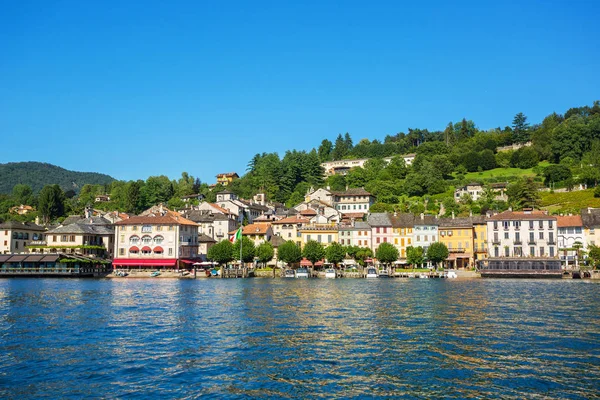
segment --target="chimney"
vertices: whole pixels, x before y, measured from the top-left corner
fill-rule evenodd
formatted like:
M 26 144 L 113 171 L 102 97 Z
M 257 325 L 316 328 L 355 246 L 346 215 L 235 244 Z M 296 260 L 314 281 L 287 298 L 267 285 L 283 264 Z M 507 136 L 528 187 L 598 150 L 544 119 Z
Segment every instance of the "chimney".
M 455 219 L 455 214 L 453 210 L 452 213 L 452 219 Z
M 347 184 L 346 186 L 346 191 L 350 190 L 349 189 L 349 187 Z
M 472 217 L 473 217 L 472 209 L 471 211 L 470 209 L 469 216 Z
M 35 224 L 38 225 L 40 224 L 40 221 L 39 216 L 36 216 L 35 220 Z
M 508 210 L 510 212 L 514 211 L 513 210 L 512 207 L 509 207 Z
M 330 186 L 328 184 L 326 188 L 328 190 L 330 190 Z
M 394 215 L 393 213 L 394 217 L 397 217 L 397 211 L 394 211 Z
M 424 220 L 424 213 L 420 213 L 420 219 L 423 220 Z

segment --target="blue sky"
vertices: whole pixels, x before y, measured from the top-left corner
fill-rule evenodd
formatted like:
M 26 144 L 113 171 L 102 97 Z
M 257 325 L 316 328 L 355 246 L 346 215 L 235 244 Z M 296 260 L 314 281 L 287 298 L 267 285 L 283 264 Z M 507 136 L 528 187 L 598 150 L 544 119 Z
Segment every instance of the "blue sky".
M 587 105 L 600 98 L 600 49 L 598 44 L 600 1 L 415 2 L 383 1 L 222 2 L 194 1 L 167 2 L 146 0 L 121 2 L 53 1 L 4 2 L 0 16 L 0 128 L 2 148 L 0 162 L 44 161 L 74 170 L 103 172 L 119 179 L 138 179 L 163 174 L 176 179 L 183 170 L 212 184 L 218 172 L 243 171 L 254 153 L 316 148 L 325 137 L 333 141 L 338 133 L 350 132 L 355 142 L 363 138 L 376 139 L 411 128 L 443 129 L 448 122 L 472 118 L 481 129 L 510 125 L 515 114 L 523 111 L 534 124 L 553 111 L 562 113 L 572 106 Z

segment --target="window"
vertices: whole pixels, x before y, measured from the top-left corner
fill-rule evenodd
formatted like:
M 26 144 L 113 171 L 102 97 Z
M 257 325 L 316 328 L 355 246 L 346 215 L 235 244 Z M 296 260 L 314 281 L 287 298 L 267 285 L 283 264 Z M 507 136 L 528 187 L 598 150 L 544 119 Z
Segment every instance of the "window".
M 469 249 L 469 242 L 467 241 L 465 241 L 465 248 L 468 249 Z
M 534 232 L 530 232 L 529 237 L 530 244 L 531 242 L 532 244 L 535 240 L 534 236 Z
M 169 231 L 173 231 L 173 228 L 175 228 L 171 225 L 170 224 L 168 229 Z
M 311 239 L 311 235 L 307 235 L 307 241 L 310 241 Z
M 121 231 L 125 231 L 126 230 L 126 226 L 122 225 L 120 228 Z
M 539 223 L 539 229 L 543 229 L 544 228 L 543 223 L 544 222 L 540 220 Z
M 540 230 L 539 235 L 539 239 L 542 240 L 544 239 L 544 232 L 541 232 Z
M 498 223 L 499 222 L 495 221 L 493 223 L 493 229 L 496 230 L 498 229 Z
M 520 236 L 520 232 L 515 232 L 515 242 L 520 242 L 521 240 Z
M 544 255 L 544 247 L 540 247 L 540 251 L 538 252 L 540 252 L 540 256 L 543 257 Z
M 533 247 L 530 247 L 530 256 L 533 256 L 531 257 L 535 256 L 535 247 L 531 246 Z
M 168 255 L 171 256 L 173 255 L 173 250 L 174 249 L 170 248 L 168 250 Z
M 380 229 L 378 226 L 376 229 L 376 233 L 380 233 Z
M 162 231 L 162 226 L 160 225 L 159 224 L 156 228 L 157 231 Z
M 554 241 L 554 239 L 553 232 L 549 232 L 549 243 L 553 243 Z
M 513 221 L 513 225 L 516 229 L 520 228 L 521 224 L 521 221 Z
M 135 245 L 139 243 L 140 239 L 138 236 L 131 236 L 129 240 L 129 243 L 133 245 Z
M 380 243 L 380 239 L 378 236 L 376 239 L 376 243 L 379 244 Z
M 331 243 L 332 241 L 332 235 L 328 235 L 328 241 L 326 242 Z
M 582 228 L 580 227 L 575 227 L 575 233 L 577 234 L 581 234 L 582 232 Z
M 532 220 L 530 221 L 529 222 L 529 228 L 530 230 L 534 229 L 534 221 Z
M 498 241 L 499 243 L 498 232 L 494 232 L 494 243 L 498 243 Z
M 322 237 L 321 235 L 317 235 L 317 242 L 321 243 L 322 241 Z
M 495 257 L 499 257 L 499 249 L 500 248 L 496 247 L 494 249 L 494 255 Z
M 123 256 L 125 254 L 125 250 L 124 248 L 120 248 L 119 251 L 119 255 Z
M 146 235 L 142 237 L 142 240 L 141 238 L 143 244 L 150 244 L 152 242 L 152 238 L 148 235 Z
M 155 244 L 160 244 L 164 241 L 164 237 L 162 235 L 158 235 L 153 238 Z
M 398 245 L 396 244 L 398 244 L 398 240 L 396 237 L 394 240 L 394 244 Z
M 147 233 L 152 232 L 152 226 L 150 225 L 143 225 L 141 229 L 142 234 L 143 233 Z
M 520 257 L 521 255 L 522 257 L 521 247 L 514 247 L 514 256 Z
M 420 235 L 416 235 L 418 236 L 416 237 L 418 242 L 420 241 Z
M 549 253 L 550 257 L 554 257 L 554 247 L 549 247 Z
M 384 243 L 387 243 L 387 237 L 384 237 L 383 239 Z
M 553 229 L 553 222 L 551 219 L 549 222 L 548 220 L 548 225 L 549 229 Z
M 133 225 L 135 226 L 132 226 L 132 231 L 137 231 L 137 226 Z

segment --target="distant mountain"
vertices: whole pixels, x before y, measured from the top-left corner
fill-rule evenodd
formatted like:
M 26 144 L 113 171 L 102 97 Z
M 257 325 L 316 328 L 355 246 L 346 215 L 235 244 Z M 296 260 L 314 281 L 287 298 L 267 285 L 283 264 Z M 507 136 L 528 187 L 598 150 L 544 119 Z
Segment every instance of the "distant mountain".
M 108 175 L 92 172 L 81 172 L 71 171 L 51 164 L 38 162 L 18 162 L 12 163 L 0 164 L 0 193 L 7 194 L 12 192 L 13 187 L 17 184 L 25 184 L 30 186 L 35 193 L 39 192 L 45 185 L 52 184 L 57 184 L 65 191 L 72 189 L 78 192 L 83 185 L 88 184 L 106 184 L 116 180 Z

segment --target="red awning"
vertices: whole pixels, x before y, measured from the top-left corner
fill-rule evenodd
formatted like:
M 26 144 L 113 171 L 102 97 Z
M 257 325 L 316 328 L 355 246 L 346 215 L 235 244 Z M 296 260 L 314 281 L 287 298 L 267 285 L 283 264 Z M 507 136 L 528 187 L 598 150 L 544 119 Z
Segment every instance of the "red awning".
M 140 250 L 150 252 L 151 250 L 152 249 L 148 246 L 145 246 Z
M 157 253 L 158 252 L 164 252 L 163 248 L 159 246 L 156 246 L 153 250 L 153 252 Z
M 312 264 L 308 259 L 304 258 L 303 258 L 300 263 L 301 266 L 307 267 L 312 266 Z M 324 261 L 322 260 L 315 262 L 315 266 L 322 266 Z
M 177 261 L 176 259 L 114 259 L 112 264 L 116 266 L 149 266 L 147 267 L 156 266 L 175 266 Z
M 132 246 L 129 250 L 129 252 L 139 252 L 139 248 L 136 246 Z
M 184 263 L 184 264 L 188 264 L 191 265 L 197 262 L 197 261 L 186 259 L 181 259 L 180 261 Z

